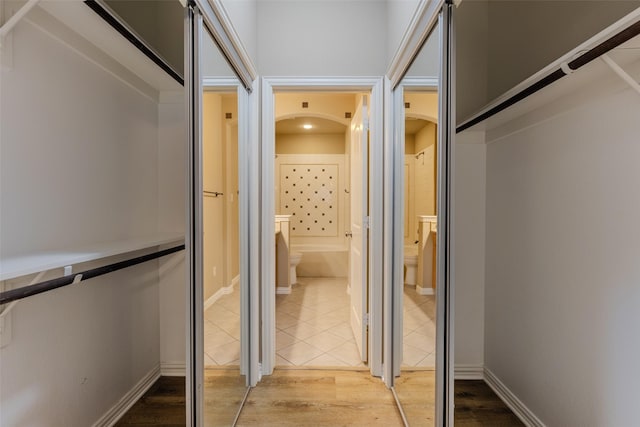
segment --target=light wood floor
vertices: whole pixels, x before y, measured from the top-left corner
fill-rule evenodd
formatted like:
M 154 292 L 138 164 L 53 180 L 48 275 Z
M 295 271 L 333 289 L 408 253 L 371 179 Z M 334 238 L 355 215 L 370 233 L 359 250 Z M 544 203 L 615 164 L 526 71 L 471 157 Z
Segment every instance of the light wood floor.
M 367 370 L 358 371 L 352 370 L 276 370 L 272 376 L 266 377 L 252 390 L 239 418 L 238 426 L 386 426 L 403 426 L 401 417 L 396 407 L 392 394 L 378 378 L 371 377 Z
M 388 427 L 403 426 L 399 412 L 395 405 L 392 394 L 378 378 L 372 378 L 367 370 L 316 370 L 289 369 L 275 371 L 273 376 L 264 377 L 258 386 L 252 389 L 238 421 L 238 426 L 370 426 L 383 425 Z M 116 425 L 122 427 L 145 426 L 166 427 L 181 426 L 185 425 L 185 392 L 184 377 L 162 377 L 127 413 Z M 517 418 L 483 381 L 455 381 L 455 426 L 502 426 L 507 427 L 523 425 Z M 207 370 L 205 383 L 205 426 L 231 426 L 245 392 L 244 381 L 235 370 Z M 429 389 L 433 390 L 433 371 L 404 372 L 397 383 L 396 389 L 411 427 L 433 426 L 434 398 Z
M 435 370 L 414 370 L 408 371 L 403 369 L 400 377 L 396 378 L 395 385 L 396 393 L 405 413 L 406 418 L 411 426 L 432 426 L 434 422 L 435 410 Z

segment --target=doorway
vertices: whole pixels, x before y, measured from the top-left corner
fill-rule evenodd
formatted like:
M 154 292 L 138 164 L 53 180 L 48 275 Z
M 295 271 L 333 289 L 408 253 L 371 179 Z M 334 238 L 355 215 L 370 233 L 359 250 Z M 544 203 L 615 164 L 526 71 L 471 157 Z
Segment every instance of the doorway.
M 367 168 L 368 134 L 367 93 L 336 93 L 288 92 L 275 94 L 275 145 L 274 182 L 275 186 L 276 308 L 276 366 L 365 368 L 368 355 L 368 333 L 366 319 L 368 295 L 367 276 L 367 252 L 368 230 L 362 227 L 363 218 L 368 216 Z
M 373 315 L 376 305 L 380 314 L 382 294 L 379 265 L 373 260 L 381 256 L 380 228 L 370 227 L 381 211 L 381 175 L 373 177 L 376 162 L 382 160 L 381 81 L 306 82 L 302 80 L 277 81 L 265 79 L 263 83 L 263 155 L 262 193 L 274 195 L 263 199 L 263 245 L 262 249 L 263 277 L 262 374 L 270 375 L 276 366 L 348 367 L 369 369 L 373 375 L 381 376 L 382 326 L 374 323 L 382 317 Z

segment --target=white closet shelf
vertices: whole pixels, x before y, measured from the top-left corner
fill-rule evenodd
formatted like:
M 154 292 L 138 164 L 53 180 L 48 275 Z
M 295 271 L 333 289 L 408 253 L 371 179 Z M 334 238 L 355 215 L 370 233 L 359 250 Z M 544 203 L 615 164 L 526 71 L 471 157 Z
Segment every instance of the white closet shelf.
M 39 252 L 0 259 L 0 281 L 7 280 L 40 272 L 105 258 L 160 246 L 184 243 L 184 233 L 159 233 L 153 235 L 137 237 L 124 240 L 105 242 L 79 247 Z

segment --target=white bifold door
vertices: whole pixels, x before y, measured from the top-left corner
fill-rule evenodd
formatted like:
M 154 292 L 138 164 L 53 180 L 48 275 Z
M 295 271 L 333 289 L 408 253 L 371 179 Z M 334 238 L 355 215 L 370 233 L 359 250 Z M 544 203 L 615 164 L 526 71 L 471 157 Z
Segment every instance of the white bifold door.
M 366 94 L 361 100 L 351 122 L 350 166 L 350 234 L 350 246 L 349 279 L 351 303 L 350 308 L 350 322 L 361 359 L 367 361 L 368 352 L 367 327 L 367 317 L 368 279 L 367 275 L 368 225 L 368 123 L 367 100 Z

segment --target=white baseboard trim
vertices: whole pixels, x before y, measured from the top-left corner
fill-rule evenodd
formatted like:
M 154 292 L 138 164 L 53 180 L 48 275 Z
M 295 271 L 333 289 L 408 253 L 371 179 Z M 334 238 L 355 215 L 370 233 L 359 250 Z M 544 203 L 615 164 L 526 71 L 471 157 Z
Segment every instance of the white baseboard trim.
M 504 402 L 525 425 L 529 427 L 546 427 L 544 423 L 493 373 L 486 366 L 484 369 L 484 377 L 485 381 L 489 386 Z
M 159 364 L 150 371 L 110 409 L 99 419 L 93 424 L 93 427 L 113 426 L 144 394 L 158 379 L 162 375 Z
M 457 380 L 484 380 L 484 369 L 483 365 L 455 365 L 454 370 L 454 378 Z
M 232 279 L 231 284 L 231 288 L 232 288 L 240 283 L 240 277 L 241 276 L 237 275 Z
M 434 289 L 429 287 L 422 287 L 418 285 L 416 285 L 416 292 L 420 295 L 434 295 Z
M 230 285 L 225 287 L 222 287 L 206 300 L 204 304 L 204 309 L 205 311 L 209 308 L 224 295 L 232 294 L 235 284 L 239 283 L 239 276 L 236 276 L 232 281 Z
M 291 294 L 291 287 L 276 287 L 276 294 L 282 295 L 285 294 Z
M 162 376 L 186 376 L 186 366 L 185 362 L 161 362 L 160 371 Z

